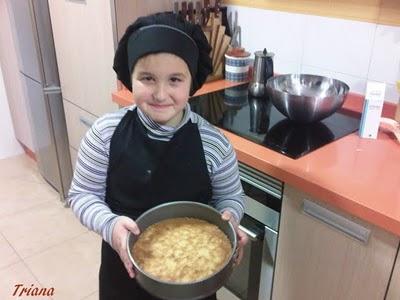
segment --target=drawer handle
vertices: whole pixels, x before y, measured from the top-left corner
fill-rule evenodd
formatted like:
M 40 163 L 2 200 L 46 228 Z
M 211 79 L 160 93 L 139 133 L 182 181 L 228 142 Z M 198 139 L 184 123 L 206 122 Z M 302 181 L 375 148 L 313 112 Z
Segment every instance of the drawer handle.
M 367 243 L 371 232 L 371 230 L 360 225 L 352 221 L 347 219 L 342 216 L 331 211 L 313 202 L 308 200 L 304 200 L 303 205 L 303 212 L 308 215 L 313 217 L 325 223 L 346 234 L 364 243 Z
M 246 233 L 251 241 L 255 241 L 259 239 L 259 235 L 251 231 L 245 227 L 241 225 L 238 226 L 240 230 Z
M 81 116 L 80 115 L 79 119 L 82 124 L 90 128 L 93 124 L 94 122 L 87 119 Z

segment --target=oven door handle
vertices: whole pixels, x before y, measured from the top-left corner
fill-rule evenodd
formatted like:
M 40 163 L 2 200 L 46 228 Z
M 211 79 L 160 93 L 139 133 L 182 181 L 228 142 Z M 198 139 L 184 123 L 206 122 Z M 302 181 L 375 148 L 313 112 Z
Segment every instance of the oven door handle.
M 240 230 L 246 233 L 251 241 L 254 241 L 261 240 L 261 235 L 263 234 L 259 233 L 255 233 L 247 228 L 241 225 L 238 226 Z

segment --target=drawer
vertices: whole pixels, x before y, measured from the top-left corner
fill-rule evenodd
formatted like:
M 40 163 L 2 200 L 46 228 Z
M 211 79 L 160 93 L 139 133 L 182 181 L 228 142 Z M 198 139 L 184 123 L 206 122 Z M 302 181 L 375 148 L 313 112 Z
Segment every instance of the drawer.
M 70 146 L 78 150 L 80 145 L 81 140 L 85 134 L 97 118 L 97 117 L 83 110 L 77 106 L 64 99 L 63 101 L 67 127 L 68 135 Z
M 72 147 L 70 145 L 70 153 L 71 159 L 72 169 L 75 170 L 75 167 L 77 159 L 78 151 Z

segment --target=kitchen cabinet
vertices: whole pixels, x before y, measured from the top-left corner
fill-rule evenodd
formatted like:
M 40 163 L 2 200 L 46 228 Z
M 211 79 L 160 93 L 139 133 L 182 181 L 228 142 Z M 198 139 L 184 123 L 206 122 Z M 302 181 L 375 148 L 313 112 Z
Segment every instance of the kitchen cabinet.
M 75 165 L 76 153 L 79 148 L 80 140 L 96 118 L 108 112 L 117 110 L 118 106 L 111 100 L 111 95 L 117 88 L 116 76 L 112 68 L 114 54 L 118 40 L 124 32 L 127 26 L 140 16 L 149 14 L 158 11 L 172 10 L 172 1 L 168 0 L 158 1 L 136 1 L 116 0 L 100 1 L 96 0 L 74 1 L 49 0 L 50 12 L 62 92 L 70 146 L 73 166 Z
M 111 93 L 117 89 L 116 76 L 112 68 L 114 55 L 118 40 L 128 25 L 140 16 L 159 11 L 172 10 L 172 1 L 168 0 L 160 1 L 135 1 L 117 0 L 99 1 L 95 0 L 79 1 L 66 1 L 50 0 L 49 3 L 56 51 L 62 90 L 64 98 L 94 115 L 99 116 L 118 108 L 116 104 L 111 101 Z
M 74 170 L 81 139 L 97 117 L 107 112 L 116 110 L 117 106 L 111 102 L 111 94 L 116 88 L 116 79 L 112 67 L 115 43 L 112 10 L 113 12 L 112 1 L 98 1 L 94 0 L 82 1 L 68 1 L 50 0 L 49 5 L 61 88 L 71 156 L 71 164 Z
M 13 38 L 13 32 L 15 28 L 12 15 L 9 11 L 9 1 L 4 0 L 0 0 L 0 58 L 2 73 L 12 120 L 16 139 L 34 153 L 35 149 L 32 134 L 30 130 L 30 126 L 28 105 L 24 96 L 23 84 L 19 70 L 17 51 L 17 46 Z
M 77 150 L 71 147 L 70 147 L 71 163 L 73 169 L 75 169 L 76 161 L 77 161 L 77 157 L 78 153 Z
M 94 0 L 80 1 L 66 1 L 50 0 L 49 4 L 56 52 L 63 98 L 83 109 L 97 116 L 116 109 L 116 105 L 111 101 L 111 94 L 116 88 L 116 79 L 112 67 L 115 44 L 113 34 L 112 10 L 111 1 L 98 1 Z
M 72 103 L 66 100 L 63 101 L 66 118 L 66 121 L 70 146 L 76 150 L 79 149 L 80 142 L 83 137 L 87 131 L 92 125 L 97 118 L 96 116 L 79 108 L 79 107 Z
M 285 185 L 282 207 L 278 242 L 276 266 L 273 289 L 273 299 L 279 300 L 304 299 L 310 300 L 317 299 L 333 299 L 349 300 L 360 299 L 366 300 L 373 299 L 382 300 L 385 296 L 393 267 L 399 242 L 398 237 L 372 225 L 348 215 L 331 207 L 288 185 Z M 367 241 L 362 243 L 363 238 Z
M 64 99 L 63 102 L 67 128 L 69 142 L 70 146 L 71 164 L 74 170 L 77 158 L 77 154 L 80 144 L 81 140 L 84 136 L 87 131 L 92 125 L 97 118 L 97 117 L 84 110 Z
M 396 262 L 393 271 L 386 299 L 384 300 L 396 300 L 400 299 L 400 252 L 398 252 Z
M 124 0 L 114 0 L 115 6 L 116 23 L 116 27 L 117 41 L 121 38 L 125 31 L 128 25 L 135 21 L 138 17 L 147 15 L 158 12 L 167 11 L 172 11 L 173 5 L 174 0 L 159 0 L 155 1 L 137 0 L 132 0 L 128 1 Z

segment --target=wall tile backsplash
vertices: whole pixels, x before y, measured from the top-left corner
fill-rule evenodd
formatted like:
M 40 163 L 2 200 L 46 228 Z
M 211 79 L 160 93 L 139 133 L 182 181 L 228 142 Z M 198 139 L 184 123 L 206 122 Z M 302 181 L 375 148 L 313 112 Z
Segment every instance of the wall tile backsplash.
M 302 15 L 307 19 L 306 26 L 303 38 L 304 40 L 304 52 L 302 64 L 305 64 L 360 77 L 367 77 L 371 50 L 365 50 L 372 48 L 374 35 L 376 26 L 370 23 L 361 22 L 323 17 Z
M 359 77 L 344 73 L 337 72 L 321 68 L 311 66 L 303 64 L 301 69 L 301 73 L 310 74 L 317 74 L 323 76 L 331 77 L 342 81 L 349 85 L 351 88 L 352 92 L 363 94 L 365 93 L 367 80 L 365 78 Z
M 374 46 L 372 52 L 369 74 L 369 78 L 373 80 L 395 83 L 397 79 L 400 80 L 400 27 L 378 25 L 376 30 Z
M 299 15 L 288 13 L 249 8 L 240 8 L 238 15 L 238 23 L 242 28 L 242 44 L 252 52 L 259 50 L 263 50 L 263 46 L 268 50 L 279 54 L 279 58 L 286 61 L 297 62 L 301 60 L 302 53 L 300 45 L 302 44 L 302 37 L 304 30 L 305 19 Z
M 365 94 L 366 82 L 370 80 L 378 81 L 387 83 L 385 99 L 391 102 L 397 103 L 399 97 L 395 88 L 395 82 L 400 79 L 400 27 L 380 25 L 371 23 L 276 11 L 229 5 L 227 13 L 238 11 L 238 23 L 241 27 L 242 33 L 242 46 L 252 53 L 265 48 L 275 53 L 274 61 L 275 73 L 294 73 L 298 72 L 316 74 L 332 77 L 344 81 L 349 85 L 352 92 Z

